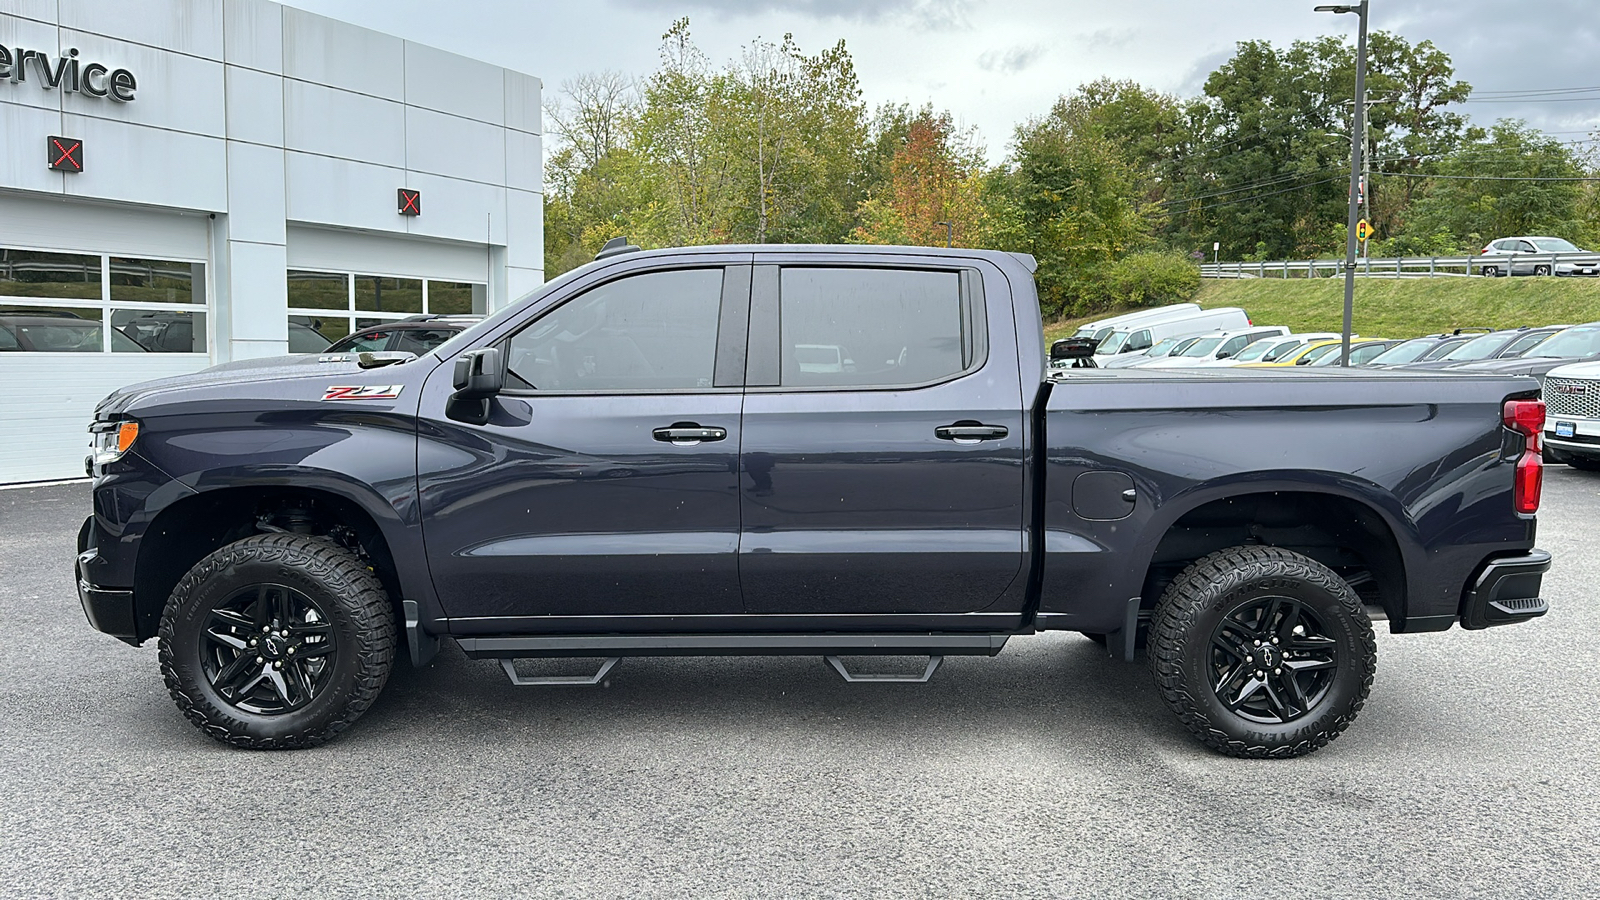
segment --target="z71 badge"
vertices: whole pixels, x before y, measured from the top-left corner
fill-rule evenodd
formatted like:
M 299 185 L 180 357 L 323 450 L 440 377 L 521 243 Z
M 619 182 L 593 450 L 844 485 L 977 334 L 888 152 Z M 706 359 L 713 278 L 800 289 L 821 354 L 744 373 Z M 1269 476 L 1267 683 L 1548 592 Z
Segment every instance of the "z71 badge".
M 342 400 L 385 400 L 398 398 L 404 385 L 376 385 L 372 386 L 329 386 L 321 399 L 325 401 Z

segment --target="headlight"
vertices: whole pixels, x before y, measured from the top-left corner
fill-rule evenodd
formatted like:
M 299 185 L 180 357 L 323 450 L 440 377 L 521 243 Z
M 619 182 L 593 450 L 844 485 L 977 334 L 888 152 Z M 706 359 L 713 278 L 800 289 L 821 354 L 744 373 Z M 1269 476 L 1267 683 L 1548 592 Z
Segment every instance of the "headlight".
M 101 466 L 120 459 L 136 440 L 139 430 L 138 422 L 125 421 L 123 422 L 98 422 L 91 426 L 93 449 L 92 459 L 95 466 Z

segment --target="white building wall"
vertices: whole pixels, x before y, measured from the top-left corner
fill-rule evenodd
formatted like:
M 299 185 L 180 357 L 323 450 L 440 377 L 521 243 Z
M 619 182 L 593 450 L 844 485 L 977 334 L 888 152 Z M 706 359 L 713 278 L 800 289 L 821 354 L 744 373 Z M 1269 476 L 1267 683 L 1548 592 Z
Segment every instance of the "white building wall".
M 287 271 L 298 259 L 317 258 L 328 268 L 386 275 L 465 280 L 487 284 L 487 306 L 498 308 L 543 282 L 541 83 L 534 77 L 264 0 L 12 0 L 0 8 L 0 45 L 59 54 L 76 47 L 80 60 L 131 70 L 139 81 L 134 101 L 128 103 L 41 87 L 32 68 L 24 84 L 0 79 L 0 239 L 8 233 L 3 223 L 54 208 L 54 228 L 31 228 L 29 247 L 64 249 L 68 230 L 108 240 L 85 252 L 124 252 L 111 244 L 151 242 L 120 234 L 132 209 L 145 224 L 168 219 L 202 229 L 209 298 L 209 354 L 72 355 L 91 371 L 72 396 L 121 384 L 226 360 L 287 352 Z M 10 414 L 0 417 L 0 482 L 77 474 L 82 457 L 22 468 Z M 46 169 L 45 137 L 54 133 L 84 141 L 84 172 L 67 174 Z M 40 362 L 47 354 L 0 354 L 0 380 L 54 374 L 62 362 Z M 422 190 L 422 216 L 399 216 L 395 196 L 399 187 Z M 144 250 L 154 257 L 191 258 L 193 231 L 182 254 L 165 245 Z M 81 421 L 69 440 L 82 442 Z

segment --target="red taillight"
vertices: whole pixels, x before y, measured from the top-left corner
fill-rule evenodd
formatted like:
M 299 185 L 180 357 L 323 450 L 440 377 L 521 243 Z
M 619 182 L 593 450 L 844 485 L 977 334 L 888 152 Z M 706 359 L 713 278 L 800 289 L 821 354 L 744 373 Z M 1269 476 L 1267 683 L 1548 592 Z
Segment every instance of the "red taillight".
M 1525 437 L 1524 451 L 1516 465 L 1514 480 L 1514 507 L 1518 513 L 1529 514 L 1536 513 L 1540 504 L 1542 488 L 1542 434 L 1546 416 L 1545 403 L 1541 400 L 1514 400 L 1506 402 L 1503 408 L 1503 421 L 1506 427 Z

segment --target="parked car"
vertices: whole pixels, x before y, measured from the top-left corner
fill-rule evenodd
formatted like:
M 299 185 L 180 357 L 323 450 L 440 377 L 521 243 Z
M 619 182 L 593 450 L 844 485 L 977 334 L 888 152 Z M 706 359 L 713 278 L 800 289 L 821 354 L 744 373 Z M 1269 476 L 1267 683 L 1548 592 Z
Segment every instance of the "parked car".
M 1111 357 L 1098 359 L 1098 367 L 1110 369 L 1129 367 L 1139 365 L 1151 360 L 1163 358 L 1182 351 L 1200 339 L 1198 335 L 1193 336 L 1165 338 L 1158 342 L 1147 351 L 1127 353 Z M 1061 365 L 1057 361 L 1051 365 Z
M 1234 357 L 1228 360 L 1217 362 L 1217 366 L 1234 366 L 1276 357 L 1306 343 L 1308 337 L 1304 335 L 1295 335 L 1291 333 L 1277 338 L 1267 338 L 1250 344 Z
M 101 352 L 103 345 L 102 323 L 98 320 L 88 320 L 66 313 L 56 314 L 38 311 L 26 311 L 16 314 L 0 313 L 0 351 L 51 352 Z M 115 329 L 110 329 L 111 349 L 115 352 L 148 352 L 146 348 L 134 339 Z
M 1459 364 L 1497 358 L 1510 349 L 1513 343 L 1529 335 L 1534 329 L 1524 327 L 1492 332 L 1458 342 L 1442 342 L 1414 362 L 1407 365 L 1408 369 L 1435 369 L 1452 367 Z M 1560 329 L 1539 329 L 1547 336 Z M 1539 341 L 1535 340 L 1524 345 L 1530 347 Z
M 1227 361 L 1255 342 L 1266 338 L 1281 337 L 1288 333 L 1288 329 L 1281 326 L 1268 326 L 1240 332 L 1217 332 L 1205 335 L 1182 351 L 1163 358 L 1150 360 L 1136 364 L 1142 367 L 1161 368 L 1183 368 L 1209 365 Z
M 195 319 L 193 313 L 153 312 L 137 316 L 119 327 L 116 326 L 117 318 L 113 316 L 113 331 L 119 331 L 152 352 L 175 352 L 188 353 L 205 351 L 205 336 L 202 328 L 198 350 L 194 331 Z
M 1402 342 L 1398 340 L 1388 339 L 1362 339 L 1358 340 L 1353 338 L 1351 343 L 1350 366 L 1363 366 L 1384 351 Z M 1332 367 L 1340 365 L 1342 353 L 1336 352 L 1323 355 L 1307 364 L 1312 367 Z
M 410 317 L 406 319 L 368 326 L 334 342 L 320 353 L 352 353 L 382 351 L 410 352 L 419 355 L 426 353 L 482 319 L 478 316 L 455 316 L 434 315 Z
M 1562 463 L 1587 471 L 1600 471 L 1600 362 L 1583 362 L 1558 366 L 1550 370 L 1543 379 L 1543 395 L 1548 411 L 1544 433 L 1545 461 Z
M 1252 324 L 1244 310 L 1239 308 L 1216 308 L 1165 319 L 1158 322 L 1117 328 L 1097 346 L 1094 360 L 1101 364 L 1108 358 L 1127 353 L 1141 352 L 1151 348 L 1162 339 L 1169 337 L 1190 337 L 1217 331 L 1236 331 L 1250 328 Z
M 1144 309 L 1107 318 L 1084 324 L 1074 332 L 1073 337 L 1088 337 L 1098 341 L 1102 341 L 1120 327 L 1148 324 L 1193 313 L 1202 310 L 1197 303 L 1176 303 L 1150 309 Z
M 1600 276 L 1600 253 L 1590 259 L 1551 261 L 1549 254 L 1588 253 L 1565 239 L 1550 237 L 1523 236 L 1502 239 L 1491 242 L 1482 249 L 1482 255 L 1506 257 L 1506 265 L 1484 264 L 1481 269 L 1485 276 L 1522 275 Z
M 1284 368 L 1302 365 L 1308 365 L 1322 354 L 1331 351 L 1336 353 L 1342 347 L 1342 337 L 1312 339 L 1273 358 L 1255 362 L 1241 364 L 1239 368 Z
M 1456 346 L 1474 338 L 1475 334 L 1464 335 L 1459 333 L 1441 333 L 1406 340 L 1373 358 L 1367 365 L 1374 367 L 1385 367 L 1405 365 L 1421 361 L 1431 356 L 1441 355 Z
M 1144 631 L 1159 694 L 1198 741 L 1223 754 L 1259 758 L 1304 755 L 1339 736 L 1365 704 L 1378 652 L 1367 608 L 1381 608 L 1390 633 L 1417 633 L 1525 622 L 1548 611 L 1539 586 L 1552 557 L 1534 546 L 1543 408 L 1531 379 L 1486 375 L 1447 378 L 1230 376 L 1225 372 L 1047 369 L 1031 257 L 995 251 L 873 246 L 735 246 L 616 252 L 543 287 L 431 354 L 266 361 L 251 369 L 209 370 L 121 388 L 95 409 L 92 512 L 79 533 L 74 580 L 91 626 L 136 645 L 159 635 L 159 662 L 175 704 L 205 735 L 242 748 L 303 748 L 330 740 L 370 707 L 402 652 L 422 676 L 445 635 L 468 657 L 498 659 L 514 684 L 553 683 L 517 670 L 517 658 L 604 656 L 597 684 L 627 655 L 816 654 L 849 680 L 895 680 L 851 672 L 848 656 L 927 655 L 924 682 L 947 654 L 996 655 L 1009 640 L 1053 629 L 1086 633 L 1129 661 Z M 855 372 L 806 371 L 792 364 L 798 345 L 849 346 Z M 1091 343 L 1070 340 L 1047 355 L 1084 359 Z M 1429 408 L 1429 416 L 1394 416 L 1394 408 Z
M 1447 371 L 1460 372 L 1529 375 L 1540 378 L 1553 369 L 1569 363 L 1600 359 L 1600 322 L 1592 322 L 1565 329 L 1537 344 L 1519 357 L 1487 360 L 1453 366 Z

